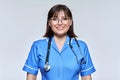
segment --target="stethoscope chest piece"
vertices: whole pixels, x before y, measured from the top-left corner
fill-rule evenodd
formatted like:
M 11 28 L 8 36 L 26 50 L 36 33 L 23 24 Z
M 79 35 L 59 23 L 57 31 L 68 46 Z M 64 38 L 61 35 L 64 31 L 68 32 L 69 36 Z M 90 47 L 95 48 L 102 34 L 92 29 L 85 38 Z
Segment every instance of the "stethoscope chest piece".
M 44 66 L 44 70 L 47 71 L 51 70 L 50 69 L 50 64 L 49 66 L 48 61 Z
M 48 72 L 50 70 L 49 59 L 50 50 L 51 42 L 51 38 L 50 36 L 48 43 L 47 53 L 45 62 L 44 67 L 44 71 Z M 86 61 L 84 57 L 79 44 L 77 40 L 76 41 L 76 37 L 75 40 L 77 44 L 82 57 L 84 58 L 81 59 L 81 63 L 79 64 L 86 64 Z M 69 44 L 69 45 L 73 52 L 76 57 L 77 62 L 79 63 L 77 55 L 74 50 L 71 44 L 71 39 L 70 37 Z

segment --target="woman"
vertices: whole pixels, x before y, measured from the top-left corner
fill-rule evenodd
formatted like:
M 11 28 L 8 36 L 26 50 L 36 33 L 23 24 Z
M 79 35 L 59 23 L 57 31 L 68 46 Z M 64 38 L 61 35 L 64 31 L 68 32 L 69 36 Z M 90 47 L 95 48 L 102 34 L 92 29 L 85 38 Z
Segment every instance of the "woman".
M 36 80 L 37 75 L 38 73 L 38 69 L 40 69 L 42 80 L 79 80 L 79 73 L 81 76 L 81 80 L 92 80 L 91 75 L 94 71 L 95 73 L 95 69 L 92 62 L 87 46 L 84 41 L 78 40 L 75 38 L 77 37 L 75 34 L 73 30 L 73 21 L 72 14 L 70 10 L 66 5 L 59 4 L 54 6 L 53 6 L 48 13 L 47 24 L 46 32 L 44 36 L 45 38 L 34 42 L 32 46 L 25 64 L 23 68 L 23 70 L 27 72 L 27 80 Z

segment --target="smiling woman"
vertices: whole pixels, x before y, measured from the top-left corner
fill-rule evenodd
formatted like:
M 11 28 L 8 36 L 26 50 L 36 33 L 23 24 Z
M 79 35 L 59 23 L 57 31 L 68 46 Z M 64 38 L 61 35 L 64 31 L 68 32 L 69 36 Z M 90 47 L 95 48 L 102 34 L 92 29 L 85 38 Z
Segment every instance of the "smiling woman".
M 79 78 L 79 74 L 81 75 L 81 79 L 84 80 L 92 80 L 91 75 L 95 70 L 94 66 L 92 62 L 88 48 L 85 42 L 76 39 L 76 34 L 74 33 L 73 24 L 72 14 L 70 10 L 66 5 L 58 4 L 54 6 L 53 6 L 48 13 L 47 24 L 46 32 L 44 35 L 45 39 L 41 39 L 37 41 L 34 42 L 32 46 L 25 64 L 23 68 L 23 70 L 27 72 L 27 80 L 36 80 L 36 77 L 38 73 L 38 69 L 40 69 L 42 76 L 42 80 L 78 80 Z
M 51 27 L 52 24 L 57 26 L 60 25 L 64 25 L 70 27 L 68 31 L 67 30 L 67 35 L 72 37 L 76 37 L 76 36 L 73 29 L 73 21 L 72 14 L 70 10 L 67 6 L 63 5 L 54 5 L 56 6 L 52 7 L 48 13 L 47 23 L 47 27 L 46 32 L 44 36 L 44 37 L 53 36 L 54 33 L 53 32 L 50 27 Z
M 62 10 L 61 10 L 58 15 L 58 17 L 54 17 L 50 19 L 49 24 L 49 25 L 51 28 L 54 34 L 54 36 L 58 35 L 56 36 L 62 36 L 67 35 L 67 30 L 68 32 L 70 25 L 71 27 L 72 21 L 68 16 L 67 18 Z

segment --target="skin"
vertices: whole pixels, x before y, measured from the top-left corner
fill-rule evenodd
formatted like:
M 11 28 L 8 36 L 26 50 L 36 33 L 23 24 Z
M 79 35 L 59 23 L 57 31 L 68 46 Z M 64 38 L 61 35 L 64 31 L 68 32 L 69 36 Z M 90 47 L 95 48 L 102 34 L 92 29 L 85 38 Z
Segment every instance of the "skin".
M 68 31 L 70 26 L 71 26 L 72 22 L 72 20 L 68 20 L 64 25 L 61 20 L 61 19 L 65 17 L 65 15 L 63 11 L 61 11 L 58 13 L 58 17 L 57 17 L 59 20 L 57 24 L 53 22 L 50 20 L 49 22 L 49 26 L 51 26 L 51 28 L 54 33 L 54 38 L 57 46 L 59 50 L 60 52 L 63 46 L 65 41 L 66 41 L 67 31 Z
M 82 75 L 81 80 L 92 80 L 92 79 L 91 75 L 86 75 L 88 76 L 83 76 Z
M 73 20 L 67 20 L 69 21 L 63 24 L 61 20 L 61 19 L 65 17 L 64 13 L 65 12 L 61 11 L 58 13 L 58 17 L 57 18 L 59 19 L 58 23 L 55 23 L 50 20 L 49 21 L 49 27 L 50 25 L 53 32 L 54 32 L 54 36 L 58 38 L 58 39 L 62 39 L 63 36 L 64 38 L 67 34 L 67 30 L 68 32 L 70 25 L 71 27 L 72 21 Z
M 68 31 L 70 26 L 71 26 L 72 22 L 72 20 L 70 20 L 66 23 L 63 24 L 61 20 L 64 16 L 65 18 L 65 15 L 63 11 L 60 11 L 58 14 L 57 18 L 59 19 L 58 23 L 57 24 L 52 22 L 53 21 L 49 20 L 49 26 L 51 26 L 51 28 L 54 33 L 54 38 L 57 46 L 59 50 L 60 51 L 61 51 L 65 41 L 66 41 L 67 31 Z M 27 80 L 36 80 L 36 76 L 31 74 L 28 74 L 27 72 Z M 83 76 L 82 75 L 81 80 L 92 80 L 91 75 L 86 75 L 88 76 Z
M 27 75 L 26 80 L 36 80 L 37 76 L 27 73 Z

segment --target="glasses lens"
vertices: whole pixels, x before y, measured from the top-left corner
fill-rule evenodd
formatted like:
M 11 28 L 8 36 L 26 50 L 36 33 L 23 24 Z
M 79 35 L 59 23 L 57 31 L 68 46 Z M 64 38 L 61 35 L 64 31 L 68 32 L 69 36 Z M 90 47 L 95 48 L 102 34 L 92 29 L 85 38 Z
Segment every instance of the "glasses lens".
M 66 23 L 71 19 L 68 17 L 66 17 L 59 19 L 55 17 L 50 19 L 53 21 L 51 22 L 56 23 L 58 23 L 60 20 L 62 23 Z

